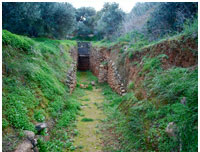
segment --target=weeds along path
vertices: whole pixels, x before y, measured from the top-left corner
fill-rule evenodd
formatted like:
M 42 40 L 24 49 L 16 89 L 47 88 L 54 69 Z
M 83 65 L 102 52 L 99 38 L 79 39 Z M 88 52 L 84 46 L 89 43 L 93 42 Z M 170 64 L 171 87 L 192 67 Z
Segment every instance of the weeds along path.
M 79 98 L 79 102 L 82 104 L 81 109 L 81 113 L 79 117 L 77 119 L 77 126 L 78 134 L 74 139 L 74 146 L 77 147 L 75 151 L 78 152 L 101 152 L 102 150 L 101 139 L 101 135 L 99 131 L 99 126 L 101 122 L 105 119 L 105 116 L 101 108 L 101 105 L 104 100 L 104 96 L 102 94 L 101 89 L 97 86 L 93 86 L 93 88 L 91 89 L 85 89 L 85 95 Z M 81 72 L 78 77 L 80 85 L 81 84 L 89 84 L 91 80 L 88 80 L 91 78 L 87 76 L 90 75 L 88 72 Z

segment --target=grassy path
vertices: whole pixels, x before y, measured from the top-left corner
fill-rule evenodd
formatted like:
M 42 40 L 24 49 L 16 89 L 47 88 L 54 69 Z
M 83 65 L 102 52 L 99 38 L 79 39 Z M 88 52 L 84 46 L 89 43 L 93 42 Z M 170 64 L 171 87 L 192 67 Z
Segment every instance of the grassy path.
M 78 117 L 77 122 L 77 126 L 78 134 L 79 135 L 74 138 L 74 145 L 77 147 L 75 151 L 78 152 L 102 152 L 101 135 L 99 132 L 99 126 L 102 121 L 105 117 L 102 110 L 100 105 L 101 105 L 104 100 L 104 96 L 102 94 L 101 89 L 95 86 L 92 90 L 85 89 L 85 95 L 79 98 L 79 102 L 82 104 L 81 111 L 81 115 Z M 90 82 L 87 77 L 87 73 L 83 72 L 82 72 L 79 77 L 79 83 L 82 84 L 89 84 Z

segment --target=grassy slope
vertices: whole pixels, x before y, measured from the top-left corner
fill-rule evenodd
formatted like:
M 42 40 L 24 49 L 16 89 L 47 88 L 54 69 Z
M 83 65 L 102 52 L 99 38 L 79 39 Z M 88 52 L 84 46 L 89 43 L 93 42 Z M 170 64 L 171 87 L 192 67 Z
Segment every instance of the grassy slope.
M 120 135 L 121 150 L 126 152 L 131 151 L 170 151 L 173 149 L 177 152 L 182 144 L 182 151 L 197 151 L 198 142 L 197 137 L 198 139 L 198 69 L 192 70 L 184 68 L 173 68 L 165 71 L 151 71 L 156 73 L 149 78 L 150 79 L 144 81 L 144 85 L 149 95 L 149 99 L 140 100 L 135 97 L 133 89 L 126 96 L 122 97 L 113 92 L 109 87 L 105 85 L 103 90 L 106 98 L 105 105 L 105 110 L 109 118 L 110 124 L 110 129 L 113 129 L 114 124 L 115 135 L 119 137 Z M 178 128 L 177 138 L 169 138 L 165 132 L 165 129 L 169 122 L 175 122 Z M 181 104 L 180 101 L 183 97 L 186 97 L 187 103 L 186 105 Z
M 198 71 L 197 67 L 189 68 L 172 67 L 172 68 L 166 70 L 162 69 L 160 58 L 163 56 L 158 56 L 153 58 L 145 58 L 144 56 L 143 64 L 137 66 L 142 69 L 143 73 L 137 73 L 144 76 L 144 80 L 142 86 L 147 93 L 148 97 L 145 99 L 139 100 L 135 95 L 136 88 L 134 86 L 135 82 L 130 83 L 128 87 L 129 91 L 125 97 L 121 97 L 115 93 L 114 94 L 107 85 L 104 85 L 104 94 L 106 98 L 105 105 L 105 110 L 109 117 L 108 121 L 109 125 L 108 129 L 112 129 L 117 137 L 122 136 L 119 138 L 120 150 L 124 152 L 135 151 L 161 151 L 165 152 L 172 151 L 181 151 L 185 152 L 189 151 L 193 152 L 197 151 L 198 141 Z M 98 47 L 109 47 L 121 43 L 122 48 L 123 50 L 123 44 L 129 45 L 128 51 L 131 53 L 125 53 L 130 57 L 133 51 L 143 50 L 140 48 L 147 47 L 165 41 L 163 40 L 146 45 L 147 44 L 141 36 L 135 46 L 131 44 L 130 38 L 120 40 L 116 43 L 96 42 L 92 44 Z M 184 32 L 178 35 L 173 36 L 171 39 L 175 40 L 184 35 L 186 37 L 196 37 L 198 24 L 195 21 L 194 24 L 185 28 Z M 176 138 L 171 138 L 166 134 L 165 130 L 169 122 L 175 122 L 177 129 Z M 115 146 L 107 145 L 107 149 L 111 151 L 117 151 Z M 185 97 L 187 101 L 186 105 L 181 104 L 180 101 Z
M 75 119 L 75 115 L 80 104 L 76 101 L 77 95 L 82 94 L 80 90 L 75 91 L 76 95 L 69 96 L 68 89 L 65 83 L 67 71 L 72 60 L 69 54 L 70 47 L 76 47 L 76 42 L 65 40 L 52 40 L 44 38 L 37 38 L 33 39 L 26 37 L 13 34 L 3 29 L 3 97 L 3 141 L 4 145 L 3 149 L 6 150 L 13 149 L 20 139 L 21 135 L 23 138 L 22 130 L 31 130 L 35 132 L 34 124 L 38 122 L 54 122 L 55 125 L 52 127 L 48 133 L 41 133 L 51 137 L 50 141 L 44 142 L 42 138 L 39 141 L 39 146 L 41 151 L 60 151 L 64 148 L 71 146 L 71 142 L 68 140 L 69 136 L 66 131 L 66 127 L 68 127 L 71 121 Z M 9 139 L 11 136 L 16 137 L 11 141 Z M 9 147 L 5 146 L 10 143 Z

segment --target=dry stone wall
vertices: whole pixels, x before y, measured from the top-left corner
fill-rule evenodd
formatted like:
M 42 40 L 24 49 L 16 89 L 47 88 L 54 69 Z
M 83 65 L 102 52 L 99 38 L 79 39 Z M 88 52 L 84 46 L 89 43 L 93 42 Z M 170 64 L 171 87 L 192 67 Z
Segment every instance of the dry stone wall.
M 70 89 L 70 93 L 72 93 L 76 86 L 77 82 L 76 78 L 77 66 L 77 61 L 78 57 L 77 48 L 72 48 L 70 51 L 71 56 L 73 60 L 72 64 L 71 64 L 69 69 L 67 73 L 67 77 L 66 84 L 69 88 Z
M 114 91 L 121 95 L 125 95 L 126 91 L 125 87 L 124 89 L 124 84 L 122 83 L 122 79 L 119 74 L 116 67 L 115 63 L 111 60 L 110 55 L 110 51 L 109 51 L 105 48 L 92 47 L 91 49 L 90 60 L 90 68 L 94 75 L 98 77 L 99 84 L 100 83 L 102 83 L 107 82 Z
M 116 66 L 114 61 L 110 60 L 108 64 L 108 70 L 107 81 L 111 88 L 119 94 L 121 95 L 125 95 L 126 91 L 126 90 L 122 81 L 122 78 L 119 73 Z
M 101 48 L 91 48 L 90 53 L 90 69 L 94 75 L 98 77 L 99 73 L 100 65 L 105 59 L 103 57 L 103 53 L 102 55 L 103 49 Z M 103 68 L 102 65 L 101 68 Z
M 70 91 L 70 93 L 72 93 L 76 86 L 76 81 L 77 83 L 76 78 L 77 64 L 76 62 L 73 62 L 70 67 L 70 69 L 69 69 L 67 74 L 67 78 L 66 82 L 68 87 L 69 87 Z

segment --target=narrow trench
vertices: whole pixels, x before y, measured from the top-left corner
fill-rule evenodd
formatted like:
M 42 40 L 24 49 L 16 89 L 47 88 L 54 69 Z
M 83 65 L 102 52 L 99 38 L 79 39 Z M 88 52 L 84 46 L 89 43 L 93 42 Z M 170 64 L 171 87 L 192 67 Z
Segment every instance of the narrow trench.
M 77 119 L 76 128 L 78 132 L 78 134 L 74 139 L 74 146 L 76 147 L 75 151 L 78 152 L 101 152 L 102 150 L 102 142 L 101 140 L 102 136 L 99 129 L 100 125 L 105 118 L 106 118 L 101 107 L 104 100 L 104 96 L 102 94 L 101 87 L 96 84 L 94 85 L 92 90 L 84 90 L 85 92 L 84 96 L 83 96 L 79 98 L 79 102 L 81 103 L 81 109 L 80 114 Z M 86 71 L 90 70 L 90 58 L 89 60 L 90 54 L 90 44 L 86 42 L 78 42 L 78 64 L 79 78 L 80 84 L 91 84 L 90 80 L 87 76 L 88 71 L 87 73 Z
M 101 123 L 105 118 L 105 116 L 101 108 L 104 98 L 101 92 L 101 88 L 96 84 L 96 86 L 94 86 L 92 90 L 85 90 L 85 95 L 79 98 L 79 102 L 81 103 L 81 115 L 78 115 L 76 127 L 77 125 L 78 134 L 74 139 L 74 145 L 76 148 L 75 152 L 101 152 L 102 150 L 100 129 L 99 127 Z M 86 72 L 81 72 L 80 75 L 81 75 L 79 78 L 81 83 L 85 84 L 86 83 L 90 83 L 86 75 Z

